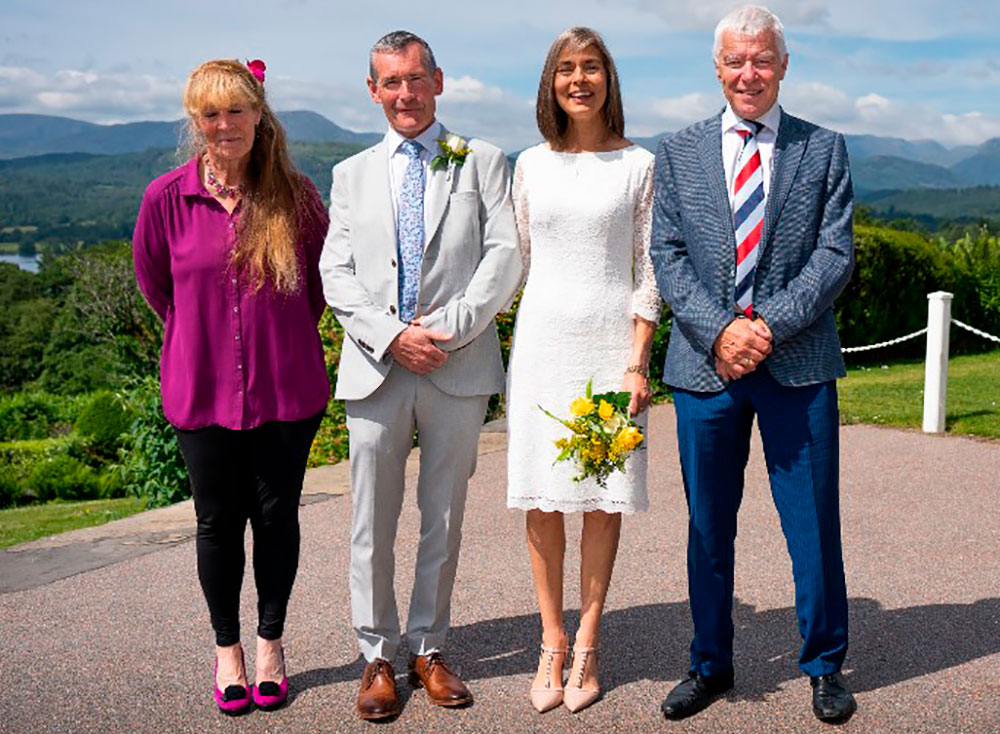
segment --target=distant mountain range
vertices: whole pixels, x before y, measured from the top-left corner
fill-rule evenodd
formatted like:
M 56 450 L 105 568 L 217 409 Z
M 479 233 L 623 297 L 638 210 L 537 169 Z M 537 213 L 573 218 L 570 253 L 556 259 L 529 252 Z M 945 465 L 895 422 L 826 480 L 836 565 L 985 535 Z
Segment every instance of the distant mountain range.
M 1000 185 L 1000 138 L 993 138 L 978 146 L 962 146 L 948 148 L 934 141 L 911 141 L 899 138 L 864 135 L 845 135 L 856 192 L 863 196 L 877 192 L 930 188 L 937 189 Z M 658 142 L 666 133 L 646 138 L 632 138 L 636 143 L 654 152 Z
M 0 116 L 0 244 L 12 238 L 2 230 L 23 225 L 53 228 L 51 233 L 40 230 L 34 238 L 40 242 L 61 227 L 80 222 L 80 239 L 90 241 L 128 231 L 142 190 L 151 178 L 177 163 L 171 153 L 177 146 L 181 121 L 100 125 L 59 117 L 18 114 Z M 847 141 L 858 200 L 885 216 L 925 218 L 926 222 L 1000 220 L 1000 137 L 976 146 L 947 147 L 932 141 L 916 141 L 867 135 L 847 135 Z M 383 134 L 350 132 L 313 111 L 291 111 L 278 114 L 292 142 L 292 153 L 299 167 L 311 177 L 324 197 L 329 193 L 331 165 L 380 139 Z M 633 140 L 653 151 L 662 135 Z
M 103 125 L 60 117 L 28 114 L 0 114 L 0 159 L 5 159 L 56 153 L 85 153 L 109 155 L 141 152 L 151 149 L 171 149 L 177 147 L 183 121 L 149 122 Z M 359 133 L 344 129 L 318 113 L 307 111 L 291 111 L 277 113 L 291 141 L 352 143 L 369 145 L 381 139 L 381 133 Z

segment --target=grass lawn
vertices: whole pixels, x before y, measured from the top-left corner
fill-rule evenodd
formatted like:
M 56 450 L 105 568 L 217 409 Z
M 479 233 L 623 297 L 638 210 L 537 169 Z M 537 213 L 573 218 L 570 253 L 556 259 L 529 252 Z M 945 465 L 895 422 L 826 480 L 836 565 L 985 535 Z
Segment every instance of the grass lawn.
M 924 363 L 919 362 L 849 369 L 847 377 L 838 382 L 842 423 L 869 423 L 920 429 L 922 423 L 923 403 Z M 983 354 L 952 357 L 948 365 L 948 390 L 946 406 L 946 429 L 948 433 L 1000 438 L 1000 350 Z
M 132 497 L 75 502 L 57 502 L 0 510 L 0 548 L 75 529 L 98 525 L 140 512 L 146 508 L 146 500 Z

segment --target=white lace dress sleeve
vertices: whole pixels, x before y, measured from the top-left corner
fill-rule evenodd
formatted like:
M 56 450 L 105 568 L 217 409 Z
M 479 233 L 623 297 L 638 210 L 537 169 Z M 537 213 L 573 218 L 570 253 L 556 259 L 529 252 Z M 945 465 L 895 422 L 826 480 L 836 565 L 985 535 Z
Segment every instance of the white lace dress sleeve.
M 652 218 L 654 164 L 650 161 L 643 178 L 635 203 L 633 241 L 633 249 L 634 287 L 631 306 L 633 314 L 653 323 L 659 322 L 661 308 L 661 299 L 656 283 L 654 267 L 649 254 Z
M 518 237 L 518 243 L 523 265 L 521 282 L 518 291 L 527 279 L 530 267 L 531 253 L 529 218 L 529 208 L 527 194 L 524 183 L 524 163 L 519 159 L 515 167 L 512 189 L 512 194 Z

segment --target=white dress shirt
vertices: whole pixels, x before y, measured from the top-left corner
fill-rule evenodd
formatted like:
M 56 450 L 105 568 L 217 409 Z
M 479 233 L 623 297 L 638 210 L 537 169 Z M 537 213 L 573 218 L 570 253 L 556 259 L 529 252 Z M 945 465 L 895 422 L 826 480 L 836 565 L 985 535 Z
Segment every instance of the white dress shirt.
M 384 139 L 388 153 L 389 174 L 394 221 L 398 220 L 399 197 L 409 159 L 407 155 L 400 147 L 406 138 L 395 130 L 390 127 Z M 439 151 L 436 140 L 441 137 L 441 124 L 435 120 L 426 130 L 413 139 L 424 147 L 420 154 L 420 159 L 424 169 L 425 190 L 431 160 L 438 155 Z M 425 227 L 426 228 L 428 212 L 426 205 L 424 209 Z
M 727 103 L 721 119 L 722 153 L 729 201 L 731 206 L 734 198 L 733 183 L 738 157 L 743 145 L 742 139 L 736 131 L 736 126 L 741 120 Z M 771 163 L 781 117 L 780 104 L 776 103 L 756 121 L 764 126 L 757 135 L 757 144 L 761 158 L 765 199 L 769 192 L 771 180 Z

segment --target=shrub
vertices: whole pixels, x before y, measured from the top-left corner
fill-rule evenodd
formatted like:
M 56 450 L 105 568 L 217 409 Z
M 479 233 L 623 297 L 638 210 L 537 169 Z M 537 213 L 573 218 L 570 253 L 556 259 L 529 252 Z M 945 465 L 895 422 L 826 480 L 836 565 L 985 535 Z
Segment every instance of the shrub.
M 6 442 L 0 443 L 0 465 L 17 476 L 23 478 L 29 475 L 34 465 L 61 454 L 74 455 L 77 459 L 81 456 L 80 451 L 79 440 L 72 436 Z
M 21 500 L 24 491 L 22 486 L 16 475 L 5 465 L 0 467 L 0 508 L 4 508 L 17 503 Z
M 60 432 L 67 432 L 71 424 L 76 401 L 59 396 L 37 392 L 29 393 L 23 392 L 0 398 L 0 442 L 48 438 Z
M 842 344 L 849 348 L 888 340 L 916 331 L 927 325 L 927 293 L 944 290 L 954 294 L 953 313 L 960 318 L 959 313 L 978 313 L 978 300 L 972 280 L 955 261 L 921 235 L 913 232 L 903 232 L 883 227 L 858 226 L 855 231 L 856 266 L 850 281 L 836 303 L 836 316 Z M 922 356 L 926 345 L 922 339 L 915 339 L 895 347 L 851 355 L 855 360 L 874 359 L 884 361 L 901 358 Z
M 348 435 L 346 427 L 346 414 L 343 401 L 331 399 L 312 446 L 308 461 L 308 467 L 340 462 L 348 457 Z M 326 369 L 332 386 L 336 384 L 338 366 L 342 342 L 344 337 L 342 327 L 328 308 L 322 316 L 318 327 L 324 350 Z
M 124 435 L 130 430 L 135 414 L 122 396 L 108 391 L 99 391 L 92 395 L 80 413 L 75 426 L 78 433 L 88 439 L 99 456 L 112 457 L 117 454 L 117 449 L 124 443 Z
M 60 454 L 34 465 L 26 485 L 35 492 L 38 498 L 43 500 L 58 499 L 73 500 L 94 499 L 100 495 L 100 487 L 97 473 L 92 468 L 81 461 L 67 454 Z
M 975 283 L 981 312 L 982 322 L 974 325 L 990 333 L 996 334 L 1000 333 L 1000 238 L 992 235 L 983 227 L 976 235 L 966 234 L 951 245 L 946 245 L 946 249 L 969 274 Z
M 160 506 L 174 503 L 190 497 L 189 480 L 175 433 L 162 414 L 158 380 L 147 377 L 129 393 L 129 404 L 135 415 L 125 446 L 120 450 L 122 479 L 125 488 L 135 496 L 147 498 L 149 506 Z
M 346 427 L 346 413 L 343 401 L 331 400 L 328 406 L 311 448 L 307 465 L 311 467 L 327 464 L 337 463 L 348 458 L 349 451 L 348 434 Z
M 98 476 L 98 484 L 99 496 L 102 498 L 115 498 L 125 496 L 127 490 L 122 472 L 120 467 L 112 465 L 100 472 Z

